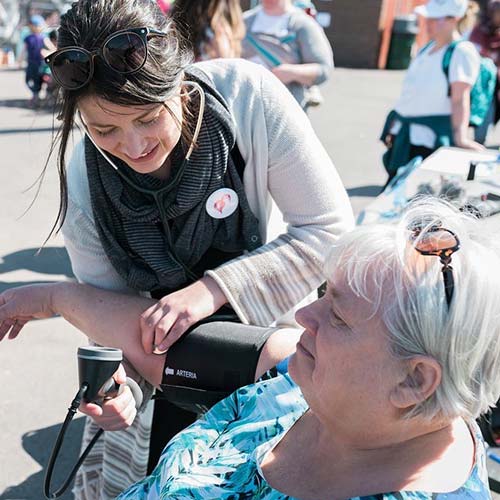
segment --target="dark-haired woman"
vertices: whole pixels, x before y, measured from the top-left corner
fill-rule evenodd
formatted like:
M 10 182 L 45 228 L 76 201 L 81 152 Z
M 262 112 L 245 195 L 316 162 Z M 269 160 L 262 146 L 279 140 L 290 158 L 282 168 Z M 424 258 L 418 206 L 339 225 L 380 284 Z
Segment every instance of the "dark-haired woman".
M 54 77 L 62 87 L 62 127 L 59 163 L 62 191 L 57 227 L 61 227 L 77 280 L 104 289 L 149 294 L 158 301 L 139 316 L 143 350 L 163 354 L 191 325 L 226 307 L 243 323 L 267 327 L 273 324 L 290 324 L 294 308 L 309 297 L 321 281 L 322 250 L 353 225 L 352 213 L 346 193 L 332 163 L 296 102 L 277 79 L 254 64 L 242 61 L 209 61 L 190 66 L 192 55 L 182 48 L 173 23 L 150 0 L 80 0 L 61 18 L 58 51 L 47 58 Z M 128 485 L 146 475 L 150 440 L 160 452 L 168 436 L 151 435 L 152 403 L 139 414 L 130 429 L 104 435 L 80 472 L 75 491 L 78 498 L 113 498 Z M 67 171 L 64 162 L 70 131 L 77 120 L 87 132 L 83 141 L 75 147 Z M 269 222 L 273 201 L 279 208 L 286 226 L 271 228 Z M 94 434 L 97 425 L 106 428 L 105 415 L 86 428 L 84 442 Z M 154 421 L 169 429 L 168 420 L 156 414 Z M 150 466 L 156 465 L 153 452 L 149 457 Z
M 480 22 L 472 31 L 469 39 L 476 47 L 482 56 L 491 58 L 497 67 L 497 83 L 495 96 L 492 100 L 489 111 L 482 124 L 474 129 L 474 134 L 475 140 L 482 144 L 486 141 L 486 139 L 489 127 L 500 119 L 500 112 L 498 106 L 500 87 L 499 80 L 500 82 L 500 0 L 490 0 L 486 10 Z
M 241 6 L 239 0 L 176 0 L 171 9 L 171 14 L 179 31 L 187 40 L 192 47 L 196 61 L 219 58 L 233 58 L 241 56 L 241 43 L 245 34 L 245 28 Z

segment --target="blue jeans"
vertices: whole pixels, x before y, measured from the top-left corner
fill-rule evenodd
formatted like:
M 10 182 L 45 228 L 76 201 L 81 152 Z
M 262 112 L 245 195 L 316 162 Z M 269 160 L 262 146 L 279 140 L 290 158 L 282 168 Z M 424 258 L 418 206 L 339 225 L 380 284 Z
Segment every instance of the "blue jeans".
M 42 77 L 40 65 L 28 64 L 26 71 L 26 75 L 25 80 L 27 85 L 32 92 L 34 96 L 38 96 L 42 86 Z

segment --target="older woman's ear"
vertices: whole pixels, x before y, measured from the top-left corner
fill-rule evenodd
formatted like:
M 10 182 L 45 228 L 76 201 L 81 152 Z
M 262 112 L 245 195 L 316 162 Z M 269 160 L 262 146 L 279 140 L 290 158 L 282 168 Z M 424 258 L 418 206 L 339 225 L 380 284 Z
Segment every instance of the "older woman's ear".
M 403 380 L 391 391 L 390 400 L 394 407 L 404 410 L 407 410 L 427 400 L 435 392 L 441 381 L 441 376 L 442 372 L 440 364 L 433 358 L 426 356 L 415 356 L 405 362 L 406 372 Z

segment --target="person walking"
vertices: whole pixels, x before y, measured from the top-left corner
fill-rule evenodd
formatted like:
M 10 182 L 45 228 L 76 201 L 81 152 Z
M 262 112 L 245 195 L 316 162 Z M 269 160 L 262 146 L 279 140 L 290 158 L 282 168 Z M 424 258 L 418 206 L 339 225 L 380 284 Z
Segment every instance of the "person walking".
M 25 81 L 32 94 L 30 102 L 30 107 L 36 108 L 39 103 L 39 95 L 42 87 L 43 79 L 43 60 L 42 51 L 45 46 L 45 37 L 43 33 L 45 26 L 45 22 L 43 17 L 39 15 L 32 15 L 29 20 L 29 24 L 30 34 L 24 38 L 24 47 L 19 59 L 21 62 L 26 57 L 27 63 L 25 73 Z

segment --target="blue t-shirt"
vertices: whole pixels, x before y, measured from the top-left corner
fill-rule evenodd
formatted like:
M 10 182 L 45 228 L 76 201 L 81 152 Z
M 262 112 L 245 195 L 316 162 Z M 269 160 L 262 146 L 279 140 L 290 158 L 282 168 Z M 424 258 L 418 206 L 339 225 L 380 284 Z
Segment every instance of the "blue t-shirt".
M 40 34 L 32 33 L 24 39 L 27 50 L 27 59 L 28 65 L 33 66 L 41 66 L 43 59 L 41 51 L 44 46 L 44 35 Z
M 202 418 L 173 438 L 164 450 L 157 466 L 151 475 L 127 489 L 117 498 L 135 500 L 171 499 L 222 500 L 255 499 L 270 500 L 295 500 L 274 489 L 266 482 L 260 470 L 260 464 L 264 457 L 304 413 L 308 407 L 298 386 L 285 374 L 269 380 L 243 387 L 216 405 Z M 456 491 L 444 494 L 438 493 L 405 491 L 389 493 L 375 497 L 358 497 L 359 500 L 469 500 L 490 499 L 484 448 L 479 430 L 475 424 L 472 428 L 476 443 L 476 454 L 474 467 L 466 483 Z

